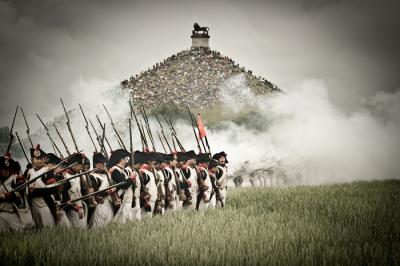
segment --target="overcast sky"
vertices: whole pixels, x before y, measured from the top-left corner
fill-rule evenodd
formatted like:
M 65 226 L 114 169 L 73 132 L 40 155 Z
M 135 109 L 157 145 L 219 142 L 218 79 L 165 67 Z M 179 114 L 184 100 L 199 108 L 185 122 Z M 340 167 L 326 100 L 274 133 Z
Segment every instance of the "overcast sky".
M 114 84 L 147 68 L 173 54 L 191 46 L 190 34 L 194 22 L 210 27 L 210 46 L 249 69 L 273 82 L 285 90 L 302 79 L 320 79 L 326 82 L 332 101 L 350 111 L 361 99 L 381 90 L 393 91 L 400 87 L 400 6 L 399 1 L 342 1 L 338 0 L 268 1 L 236 1 L 232 0 L 216 1 L 71 1 L 54 0 L 16 1 L 0 1 L 0 125 L 9 124 L 16 105 L 23 105 L 30 120 L 34 120 L 34 113 L 41 113 L 48 117 L 61 110 L 57 98 L 61 97 L 72 106 L 77 98 L 78 84 Z

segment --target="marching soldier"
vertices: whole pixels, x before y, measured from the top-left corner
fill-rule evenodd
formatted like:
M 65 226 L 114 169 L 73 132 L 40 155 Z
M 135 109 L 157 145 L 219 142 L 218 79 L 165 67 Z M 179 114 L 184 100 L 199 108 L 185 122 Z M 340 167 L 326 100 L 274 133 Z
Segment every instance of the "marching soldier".
M 70 204 L 65 208 L 66 210 L 67 216 L 72 226 L 72 227 L 84 229 L 87 225 L 87 206 L 85 202 L 80 200 Z M 83 169 L 85 155 L 78 153 L 70 159 L 69 159 L 68 163 L 77 163 L 65 172 L 65 178 L 68 178 L 74 175 L 81 173 Z M 82 197 L 82 186 L 81 177 L 77 178 L 72 178 L 69 182 L 68 196 L 70 200 L 74 200 L 78 199 Z
M 35 149 L 31 148 L 31 152 L 32 164 L 33 168 L 28 171 L 27 175 L 27 179 L 30 180 L 42 174 L 46 173 L 41 177 L 36 179 L 34 183 L 29 186 L 29 199 L 31 203 L 32 213 L 33 218 L 35 222 L 36 228 L 48 227 L 53 227 L 56 223 L 57 212 L 56 205 L 53 198 L 52 199 L 50 193 L 54 193 L 54 190 L 49 191 L 46 186 L 56 181 L 53 173 L 47 173 L 48 167 L 45 165 L 48 159 L 47 155 L 44 151 L 40 149 L 40 145 L 37 145 Z
M 163 160 L 161 164 L 161 170 L 165 179 L 164 182 L 166 196 L 165 209 L 167 213 L 176 209 L 176 199 L 175 201 L 177 194 L 177 185 L 173 169 L 171 168 L 176 166 L 176 157 L 172 154 L 165 154 Z
M 182 172 L 187 184 L 187 190 L 188 194 L 186 194 L 187 200 L 183 203 L 183 207 L 187 209 L 195 209 L 197 202 L 198 185 L 197 172 L 195 168 L 196 164 L 196 158 L 197 156 L 193 150 L 190 151 L 185 153 L 186 161 L 187 162 L 182 165 L 181 170 Z
M 44 176 L 46 187 L 39 190 L 42 190 L 43 197 L 47 199 L 48 205 L 52 211 L 55 220 L 56 224 L 61 226 L 70 227 L 71 225 L 68 219 L 64 210 L 60 210 L 58 206 L 62 201 L 63 197 L 63 192 L 64 186 L 62 185 L 55 187 L 48 188 L 47 186 L 52 184 L 58 181 L 60 181 L 65 178 L 62 173 L 62 166 L 58 164 L 60 164 L 62 160 L 53 153 L 47 153 L 47 168 L 50 169 L 57 167 Z M 36 189 L 30 194 L 34 194 L 34 192 L 40 189 Z
M 158 194 L 157 185 L 158 179 L 157 181 L 154 172 L 154 167 L 153 163 L 155 159 L 154 153 L 143 153 L 143 159 L 144 163 L 140 167 L 139 172 L 141 176 L 147 193 L 149 198 L 146 205 L 143 206 L 141 216 L 142 214 L 142 219 L 147 218 L 152 218 Z
M 98 228 L 103 226 L 111 222 L 114 216 L 114 212 L 112 203 L 112 199 L 110 195 L 113 191 L 111 189 L 110 192 L 106 192 L 98 194 L 95 197 L 97 204 L 89 223 L 90 227 L 94 228 Z M 95 191 L 103 190 L 112 185 L 112 181 L 106 168 L 107 158 L 101 153 L 93 153 L 93 164 L 94 172 L 91 173 L 89 177 Z
M 216 184 L 219 190 L 220 194 L 220 199 L 219 201 L 217 197 L 217 202 L 216 206 L 218 207 L 222 207 L 225 205 L 226 197 L 226 193 L 228 180 L 227 173 L 227 168 L 226 164 L 228 163 L 227 159 L 227 155 L 223 150 L 222 152 L 214 154 L 213 159 L 217 160 L 219 164 L 217 167 L 217 171 L 215 176 L 216 178 Z
M 210 154 L 206 154 L 202 153 L 197 156 L 197 161 L 198 165 L 197 167 L 198 171 L 199 189 L 197 208 L 198 209 L 205 209 L 209 208 L 209 205 L 212 188 L 211 180 L 209 176 L 208 169 L 208 164 L 210 160 Z
M 155 214 L 163 214 L 165 210 L 165 192 L 166 194 L 165 185 L 165 177 L 161 167 L 161 165 L 164 159 L 164 154 L 157 152 L 153 152 L 154 157 L 153 166 L 154 171 L 153 172 L 156 180 L 157 190 L 157 199 L 155 204 L 154 213 Z
M 140 167 L 141 162 L 139 157 L 140 157 L 139 153 L 141 152 L 137 151 L 134 154 L 134 158 L 133 162 L 131 157 L 126 168 L 128 175 L 135 179 L 134 190 L 134 196 L 132 202 L 132 214 L 134 219 L 140 221 L 141 217 L 141 197 L 140 199 L 142 187 L 140 177 L 138 173 L 138 170 Z
M 112 181 L 116 184 L 122 183 L 118 188 L 118 194 L 121 200 L 121 205 L 113 219 L 116 223 L 123 224 L 134 220 L 132 209 L 132 204 L 134 196 L 134 192 L 136 181 L 134 176 L 129 174 L 127 170 L 126 171 L 126 166 L 130 158 L 130 153 L 122 148 L 117 150 L 113 151 L 110 157 L 109 164 L 110 167 L 109 172 L 111 176 Z
M 184 204 L 187 205 L 193 204 L 192 203 L 191 195 L 189 191 L 189 184 L 186 179 L 183 173 L 182 168 L 186 165 L 187 159 L 186 153 L 184 152 L 177 152 L 175 156 L 176 156 L 177 161 L 176 166 L 174 169 L 176 178 L 179 184 L 180 191 L 176 200 L 177 202 L 177 209 L 182 209 Z
M 68 192 L 69 186 L 68 188 L 69 183 L 65 183 L 53 188 L 44 188 L 43 193 L 50 196 L 56 206 L 56 213 L 55 220 L 57 225 L 69 228 L 71 224 L 64 209 L 59 209 L 58 205 L 65 202 L 67 198 L 69 200 Z M 62 181 L 64 178 L 63 171 L 66 171 L 66 168 L 62 169 L 62 165 L 59 165 L 60 164 L 62 160 L 53 153 L 48 153 L 47 156 L 48 157 L 47 166 L 49 169 L 55 167 L 55 169 L 47 175 L 48 177 L 45 185 L 50 185 L 57 181 Z M 58 165 L 60 166 L 56 167 Z
M 92 186 L 91 180 L 88 175 L 83 175 L 81 178 L 81 185 L 82 195 L 87 195 L 85 194 L 93 193 L 94 191 L 93 184 Z M 85 200 L 86 206 L 88 206 L 87 220 L 88 224 L 96 207 L 97 203 L 95 200 L 95 197 L 90 197 Z M 83 170 L 81 171 L 85 172 L 89 170 L 90 168 L 90 159 L 85 156 L 84 155 L 83 164 Z
M 214 208 L 216 207 L 217 197 L 219 201 L 220 199 L 220 193 L 218 188 L 216 184 L 216 176 L 217 168 L 219 164 L 217 160 L 211 159 L 208 164 L 208 171 L 212 187 L 211 195 L 210 196 L 209 206 L 210 208 Z
M 20 172 L 20 167 L 18 163 L 12 159 L 10 155 L 9 154 L 0 157 L 0 183 L 1 181 L 0 190 L 0 232 L 4 232 L 9 230 L 16 231 L 34 227 L 34 224 L 29 206 L 26 195 L 26 188 L 19 191 L 12 191 L 18 186 L 25 183 L 25 178 L 15 172 Z

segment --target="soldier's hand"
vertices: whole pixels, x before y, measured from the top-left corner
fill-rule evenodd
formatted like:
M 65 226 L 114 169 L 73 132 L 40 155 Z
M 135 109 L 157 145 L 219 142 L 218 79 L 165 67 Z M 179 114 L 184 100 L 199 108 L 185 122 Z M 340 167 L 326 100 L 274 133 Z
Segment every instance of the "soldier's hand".
M 103 198 L 99 196 L 95 196 L 95 199 L 97 203 L 102 204 L 104 203 L 104 198 Z

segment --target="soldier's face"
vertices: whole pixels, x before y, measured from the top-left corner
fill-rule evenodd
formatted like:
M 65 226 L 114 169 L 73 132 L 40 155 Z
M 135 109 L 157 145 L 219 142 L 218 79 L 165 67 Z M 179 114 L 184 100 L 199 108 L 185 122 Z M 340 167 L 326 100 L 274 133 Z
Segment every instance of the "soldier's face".
M 219 158 L 219 163 L 221 164 L 225 164 L 226 159 L 225 158 L 224 156 L 223 156 Z
M 34 157 L 32 160 L 32 164 L 35 168 L 39 168 L 44 166 L 44 160 L 45 159 L 41 158 Z
M 73 166 L 72 165 L 72 170 L 76 172 L 79 172 L 83 170 L 83 165 L 81 164 L 77 164 Z
M 124 158 L 120 160 L 119 164 L 123 167 L 125 167 L 127 162 L 125 158 Z
M 95 165 L 95 169 L 96 168 L 100 170 L 104 170 L 105 168 L 105 164 L 103 163 L 98 163 Z

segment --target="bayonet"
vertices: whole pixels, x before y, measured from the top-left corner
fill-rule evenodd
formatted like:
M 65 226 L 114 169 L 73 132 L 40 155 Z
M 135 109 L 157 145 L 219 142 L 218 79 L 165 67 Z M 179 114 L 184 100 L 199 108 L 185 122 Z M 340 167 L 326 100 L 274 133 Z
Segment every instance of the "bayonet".
M 103 106 L 111 122 L 111 124 L 115 133 L 117 137 L 117 141 L 118 141 L 121 147 L 122 148 L 126 150 L 127 150 L 127 149 L 120 135 L 115 127 L 115 125 L 112 118 L 105 105 L 103 103 Z
M 89 124 L 85 114 L 81 105 L 80 103 L 79 105 L 80 109 L 85 121 L 85 128 L 94 147 L 94 149 L 96 153 L 98 152 L 97 147 L 93 139 L 89 129 Z
M 75 147 L 76 151 L 80 150 L 79 149 L 72 130 L 70 121 L 68 113 L 63 102 L 62 98 L 60 98 L 61 103 L 66 117 L 67 119 L 66 125 L 67 125 L 69 131 Z
M 8 145 L 6 153 L 9 153 L 14 138 L 13 131 L 14 126 L 16 117 L 18 110 L 19 107 L 17 105 L 16 109 L 13 119 L 12 124 L 10 130 L 9 142 Z
M 33 143 L 30 136 L 30 130 L 26 117 L 22 108 L 23 107 L 20 107 L 23 117 L 27 130 L 26 129 L 27 136 L 32 148 L 34 148 Z

